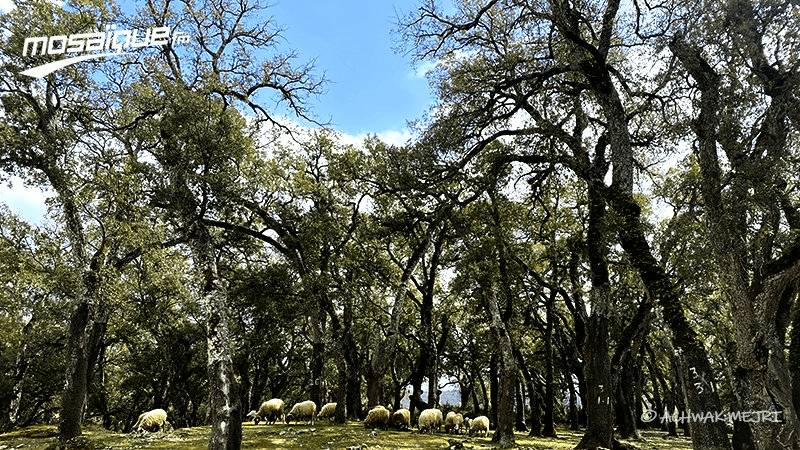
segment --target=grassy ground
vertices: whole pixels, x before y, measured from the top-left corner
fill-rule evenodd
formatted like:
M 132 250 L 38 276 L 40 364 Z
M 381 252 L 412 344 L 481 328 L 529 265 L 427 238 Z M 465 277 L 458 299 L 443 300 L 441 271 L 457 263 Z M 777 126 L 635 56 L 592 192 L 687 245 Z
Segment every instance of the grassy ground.
M 302 449 L 337 450 L 355 446 L 365 449 L 445 449 L 449 447 L 448 439 L 456 439 L 463 441 L 465 448 L 491 448 L 491 435 L 487 438 L 448 435 L 444 434 L 422 435 L 416 432 L 374 431 L 366 430 L 358 421 L 343 426 L 317 422 L 314 426 L 292 425 L 254 425 L 250 422 L 243 426 L 243 449 Z M 140 435 L 116 433 L 92 426 L 84 428 L 84 434 L 93 445 L 93 449 L 143 449 L 198 450 L 207 448 L 207 439 L 210 427 L 200 427 L 179 429 L 167 434 L 161 433 Z M 56 427 L 41 425 L 0 435 L 0 449 L 44 449 L 55 441 Z M 519 448 L 535 450 L 554 449 L 565 450 L 575 448 L 583 433 L 558 429 L 559 438 L 530 438 L 523 434 L 517 434 L 516 441 Z M 665 433 L 645 431 L 641 441 L 626 441 L 643 450 L 660 450 L 691 449 L 691 444 L 686 438 L 664 439 Z

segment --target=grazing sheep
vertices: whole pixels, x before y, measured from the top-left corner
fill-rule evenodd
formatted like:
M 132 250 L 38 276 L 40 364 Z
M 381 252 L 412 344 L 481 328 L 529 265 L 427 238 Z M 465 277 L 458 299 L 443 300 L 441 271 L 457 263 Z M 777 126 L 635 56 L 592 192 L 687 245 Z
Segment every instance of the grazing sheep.
M 472 419 L 465 417 L 463 420 L 463 429 L 467 432 L 471 429 L 471 425 Z
M 443 424 L 443 416 L 442 412 L 438 409 L 437 408 L 433 408 L 434 413 L 436 417 L 435 426 L 436 431 L 439 432 Z
M 165 410 L 161 409 L 155 409 L 141 414 L 131 430 L 136 431 L 145 431 L 152 432 L 159 431 L 169 426 L 169 422 L 167 422 L 167 414 Z
M 334 402 L 332 403 L 326 403 L 321 409 L 317 416 L 317 420 L 322 419 L 330 419 L 334 417 L 336 408 L 338 404 Z
M 441 424 L 441 412 L 437 409 L 426 409 L 420 413 L 418 421 L 418 427 L 421 433 L 425 433 L 426 431 L 431 434 L 433 434 L 434 430 L 438 430 Z
M 314 417 L 316 410 L 316 404 L 312 401 L 308 400 L 294 405 L 289 413 L 285 415 L 285 421 L 288 425 L 292 420 L 299 421 L 305 419 L 309 420 L 311 425 L 313 425 Z
M 471 421 L 471 427 L 469 432 L 469 436 L 472 436 L 473 434 L 483 432 L 484 437 L 488 436 L 489 428 L 489 421 L 488 417 L 484 416 L 480 416 Z
M 380 427 L 385 430 L 388 428 L 390 416 L 389 410 L 382 406 L 377 406 L 369 411 L 366 418 L 364 420 L 364 426 L 367 428 L 373 429 L 377 427 Z
M 463 415 L 450 411 L 447 415 L 444 422 L 444 431 L 447 433 L 458 433 L 462 427 L 463 423 Z
M 265 424 L 274 424 L 279 419 L 283 420 L 285 405 L 281 399 L 274 398 L 261 404 L 258 412 L 252 411 L 246 416 L 253 419 L 256 426 L 261 420 L 265 420 Z
M 410 429 L 411 425 L 411 421 L 410 410 L 402 408 L 392 414 L 390 422 L 396 429 L 401 430 Z

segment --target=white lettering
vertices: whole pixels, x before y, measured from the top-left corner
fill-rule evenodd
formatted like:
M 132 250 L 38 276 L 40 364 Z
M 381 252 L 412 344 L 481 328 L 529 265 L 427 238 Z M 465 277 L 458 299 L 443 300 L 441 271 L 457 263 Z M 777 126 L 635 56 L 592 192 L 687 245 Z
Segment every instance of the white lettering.
M 135 48 L 149 46 L 150 44 L 152 29 L 148 28 L 145 33 L 144 40 L 141 42 L 138 41 L 137 37 L 139 30 L 133 30 L 130 40 L 130 47 Z
M 35 56 L 40 43 L 41 45 L 41 50 L 40 54 L 45 54 L 47 46 L 48 38 L 46 37 L 35 37 L 33 38 L 26 38 L 24 42 L 23 51 L 22 56 L 27 56 L 29 47 L 31 44 L 32 48 L 31 56 Z
M 48 55 L 59 54 L 65 53 L 67 40 L 67 36 L 63 35 L 58 36 L 54 36 L 50 37 L 48 45 L 47 50 Z
M 158 28 L 153 28 L 150 46 L 163 45 L 169 43 L 170 27 L 156 27 Z

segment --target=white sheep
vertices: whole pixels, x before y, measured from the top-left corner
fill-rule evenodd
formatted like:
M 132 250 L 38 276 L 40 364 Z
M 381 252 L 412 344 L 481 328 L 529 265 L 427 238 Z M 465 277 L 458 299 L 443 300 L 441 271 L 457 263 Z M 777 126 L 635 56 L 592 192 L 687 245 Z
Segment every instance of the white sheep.
M 399 430 L 409 429 L 411 426 L 411 421 L 410 410 L 402 408 L 393 413 L 391 417 L 390 422 L 392 426 Z
M 438 430 L 441 423 L 441 412 L 437 409 L 426 409 L 420 413 L 418 420 L 418 427 L 421 433 L 427 432 L 433 434 L 434 430 Z
M 364 426 L 367 428 L 373 429 L 377 427 L 380 427 L 385 430 L 387 429 L 389 424 L 390 414 L 389 410 L 382 406 L 377 406 L 368 412 L 367 416 L 364 420 Z
M 285 421 L 288 425 L 293 420 L 297 421 L 304 420 L 309 420 L 311 425 L 313 425 L 314 417 L 316 413 L 316 405 L 313 401 L 309 400 L 307 401 L 301 402 L 294 405 L 289 413 L 285 415 Z
M 454 412 L 455 411 L 450 411 L 447 415 L 444 422 L 444 429 L 446 433 L 458 433 L 462 426 L 464 420 L 462 415 Z
M 131 430 L 136 431 L 143 431 L 141 430 L 152 432 L 158 431 L 166 428 L 170 425 L 167 421 L 167 414 L 165 410 L 161 409 L 155 409 L 141 414 Z
M 322 419 L 329 419 L 334 417 L 337 405 L 336 401 L 332 403 L 328 403 L 323 406 L 317 416 L 317 420 Z
M 439 432 L 442 426 L 444 421 L 442 412 L 437 408 L 433 408 L 434 413 L 436 417 L 435 425 L 435 429 L 438 433 Z
M 285 403 L 280 399 L 275 398 L 262 403 L 258 411 L 252 411 L 246 416 L 253 419 L 256 426 L 261 420 L 265 420 L 265 423 L 274 424 L 279 419 L 284 420 L 284 415 Z
M 479 416 L 471 421 L 471 427 L 469 431 L 469 436 L 482 432 L 484 437 L 488 436 L 489 428 L 489 421 L 488 417 L 484 416 Z
M 467 433 L 471 429 L 471 425 L 472 419 L 465 417 L 463 420 L 463 428 Z

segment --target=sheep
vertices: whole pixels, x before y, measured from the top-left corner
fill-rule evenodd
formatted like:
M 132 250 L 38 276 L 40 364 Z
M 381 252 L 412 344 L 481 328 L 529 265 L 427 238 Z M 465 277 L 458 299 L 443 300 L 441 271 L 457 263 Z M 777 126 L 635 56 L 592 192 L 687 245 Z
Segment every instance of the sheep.
M 389 410 L 382 406 L 377 406 L 369 411 L 366 418 L 364 420 L 364 426 L 367 428 L 373 429 L 377 427 L 380 427 L 385 430 L 388 428 L 390 416 Z
M 334 402 L 332 403 L 327 403 L 322 407 L 320 411 L 317 415 L 317 420 L 322 419 L 330 419 L 334 417 L 335 411 L 338 404 Z
M 265 420 L 265 424 L 274 424 L 279 419 L 285 419 L 284 415 L 285 403 L 280 399 L 274 398 L 270 400 L 262 403 L 258 411 L 252 411 L 246 416 L 253 419 L 256 426 L 261 420 Z
M 444 422 L 444 429 L 446 433 L 458 433 L 462 426 L 463 422 L 463 415 L 450 411 L 447 415 Z
M 312 401 L 308 400 L 294 405 L 289 413 L 285 415 L 285 421 L 288 425 L 291 420 L 299 421 L 303 419 L 310 420 L 310 424 L 313 426 L 314 416 L 316 412 L 316 404 Z
M 470 437 L 474 434 L 478 433 L 483 432 L 484 437 L 488 436 L 489 428 L 489 421 L 488 417 L 484 416 L 479 416 L 471 421 L 471 427 L 469 431 L 469 435 Z
M 472 419 L 467 417 L 466 416 L 463 420 L 463 429 L 467 432 L 471 429 L 471 425 Z
M 153 432 L 165 429 L 172 426 L 167 421 L 167 414 L 165 410 L 161 409 L 155 409 L 141 414 L 131 430 L 136 431 L 143 431 Z
M 443 416 L 442 412 L 438 409 L 437 408 L 433 408 L 434 413 L 436 418 L 435 424 L 435 428 L 438 433 L 443 424 Z
M 420 413 L 418 421 L 418 427 L 421 433 L 425 433 L 426 431 L 432 435 L 435 428 L 438 432 L 438 430 L 441 424 L 441 419 L 442 413 L 437 409 L 426 409 Z
M 399 430 L 409 429 L 411 426 L 411 421 L 410 410 L 402 408 L 392 414 L 390 422 L 392 426 Z

